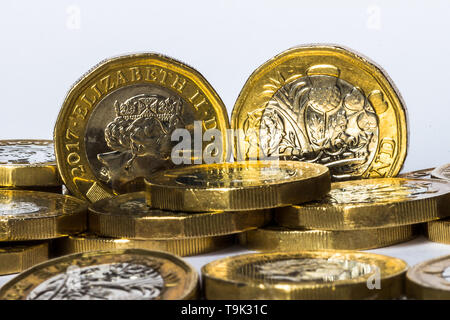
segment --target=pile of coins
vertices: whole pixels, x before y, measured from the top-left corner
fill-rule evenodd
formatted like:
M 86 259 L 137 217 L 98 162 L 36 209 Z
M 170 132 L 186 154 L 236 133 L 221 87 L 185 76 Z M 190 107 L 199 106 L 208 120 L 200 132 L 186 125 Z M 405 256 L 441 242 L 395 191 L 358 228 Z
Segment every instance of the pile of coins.
M 82 77 L 68 92 L 56 122 L 53 141 L 0 140 L 0 274 L 23 272 L 0 289 L 0 299 L 193 299 L 203 296 L 207 299 L 397 299 L 405 294 L 414 298 L 439 298 L 449 296 L 448 286 L 437 285 L 436 277 L 450 277 L 450 258 L 443 258 L 410 268 L 400 259 L 357 251 L 387 246 L 409 240 L 422 233 L 433 241 L 450 244 L 450 165 L 399 175 L 407 153 L 408 135 L 406 107 L 394 84 L 380 67 L 350 50 L 336 46 L 315 45 L 292 48 L 267 61 L 250 76 L 236 101 L 230 123 L 224 105 L 216 92 L 198 71 L 176 60 L 155 53 L 126 55 L 103 61 Z M 212 252 L 235 244 L 237 239 L 242 247 L 259 252 L 215 260 L 202 268 L 202 289 L 197 271 L 179 257 Z

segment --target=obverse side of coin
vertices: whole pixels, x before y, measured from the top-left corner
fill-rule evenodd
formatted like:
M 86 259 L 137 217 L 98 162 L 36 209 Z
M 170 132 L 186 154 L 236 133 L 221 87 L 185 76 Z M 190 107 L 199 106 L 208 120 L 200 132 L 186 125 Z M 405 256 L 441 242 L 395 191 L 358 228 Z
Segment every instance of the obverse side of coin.
M 119 238 L 110 238 L 97 236 L 93 234 L 79 234 L 55 240 L 55 251 L 57 255 L 65 255 L 77 253 L 103 250 L 120 249 L 128 249 L 133 248 L 163 251 L 168 252 L 180 256 L 190 256 L 213 252 L 231 246 L 235 243 L 235 235 L 208 237 L 177 239 L 153 240 L 138 240 Z
M 440 180 L 434 179 L 419 179 L 385 178 L 383 179 L 371 179 L 346 181 L 333 183 L 330 193 L 322 200 L 302 205 L 298 205 L 277 209 L 275 213 L 275 219 L 278 224 L 287 227 L 302 227 L 311 229 L 334 230 L 348 230 L 391 227 L 425 222 L 439 219 L 450 215 L 450 185 Z
M 176 60 L 155 53 L 135 54 L 109 59 L 99 64 L 79 80 L 68 93 L 58 117 L 54 133 L 56 156 L 60 173 L 65 184 L 73 195 L 87 199 L 93 202 L 111 196 L 124 185 L 140 177 L 146 177 L 154 172 L 174 166 L 172 152 L 178 141 L 172 141 L 172 134 L 178 129 L 186 129 L 192 139 L 183 149 L 192 152 L 186 156 L 188 160 L 193 159 L 202 160 L 202 156 L 218 151 L 217 160 L 226 160 L 227 140 L 226 130 L 229 126 L 227 113 L 223 103 L 209 83 L 194 69 Z M 203 141 L 203 133 L 208 129 L 216 129 L 214 136 L 216 148 L 211 148 L 211 141 Z M 200 138 L 200 144 L 195 143 Z
M 428 239 L 434 242 L 449 244 L 450 244 L 450 221 L 447 217 L 447 219 L 438 220 L 429 222 L 425 225 L 425 234 Z
M 406 295 L 410 298 L 432 300 L 446 300 L 450 299 L 450 256 L 444 256 L 438 258 L 432 259 L 418 264 L 409 269 L 406 276 Z
M 403 173 L 398 175 L 397 177 L 401 178 L 412 179 L 429 179 L 433 178 L 431 174 L 432 172 L 435 168 L 426 168 L 428 169 L 423 169 L 410 172 Z
M 197 213 L 178 212 L 153 209 L 146 204 L 144 192 L 138 192 L 121 195 L 99 201 L 91 205 L 89 209 L 89 227 L 90 231 L 102 236 L 135 239 L 159 240 L 170 239 L 177 239 L 225 235 L 237 233 L 266 225 L 272 217 L 270 210 L 259 210 L 235 212 L 225 212 L 221 211 Z
M 0 299 L 5 300 L 162 300 L 192 299 L 197 295 L 199 276 L 192 267 L 182 260 L 175 256 L 165 252 L 136 249 L 126 249 L 124 250 L 99 251 L 69 255 L 54 259 L 31 268 L 11 280 L 0 289 Z
M 202 268 L 204 290 L 206 299 L 293 299 L 386 299 L 395 298 L 401 295 L 403 291 L 403 278 L 407 268 L 406 263 L 400 259 L 374 254 L 351 251 L 301 251 L 286 253 L 279 252 L 241 255 L 217 260 L 208 264 Z M 379 290 L 375 288 L 373 280 L 376 276 L 380 282 Z
M 27 243 L 8 243 L 0 244 L 0 275 L 4 275 L 22 272 L 23 271 L 37 264 L 45 261 L 49 259 L 49 247 L 47 242 L 35 242 Z
M 0 190 L 0 241 L 16 241 L 33 240 L 50 239 L 81 232 L 86 230 L 87 217 L 86 219 L 87 207 L 85 202 L 73 197 L 50 193 L 30 191 Z
M 433 170 L 431 174 L 432 176 L 432 177 L 446 180 L 450 180 L 450 164 L 446 164 L 441 166 L 440 166 Z
M 266 251 L 290 251 L 313 250 L 325 250 L 329 249 L 340 250 L 365 250 L 383 247 L 410 240 L 419 234 L 416 225 L 408 225 L 396 227 L 361 230 L 350 230 L 338 231 L 295 229 L 273 226 L 248 231 L 239 235 L 240 244 L 251 250 Z
M 218 210 L 229 211 L 252 210 L 278 207 L 296 203 L 300 203 L 322 198 L 330 189 L 330 177 L 328 168 L 322 165 L 292 161 L 244 161 L 246 162 L 224 163 L 193 166 L 158 172 L 147 180 L 147 203 L 153 207 L 167 210 L 182 211 L 211 211 Z
M 235 104 L 231 119 L 231 127 L 239 131 L 238 136 L 237 157 L 245 159 L 260 159 L 268 156 L 291 160 L 320 163 L 328 166 L 333 180 L 342 180 L 361 177 L 366 178 L 393 177 L 397 175 L 401 168 L 407 153 L 407 125 L 405 104 L 392 82 L 383 70 L 367 59 L 349 50 L 338 46 L 312 45 L 293 48 L 285 51 L 266 62 L 255 71 L 246 82 Z
M 62 184 L 57 168 L 55 158 L 53 141 L 49 140 L 0 140 L 0 187 L 60 187 Z

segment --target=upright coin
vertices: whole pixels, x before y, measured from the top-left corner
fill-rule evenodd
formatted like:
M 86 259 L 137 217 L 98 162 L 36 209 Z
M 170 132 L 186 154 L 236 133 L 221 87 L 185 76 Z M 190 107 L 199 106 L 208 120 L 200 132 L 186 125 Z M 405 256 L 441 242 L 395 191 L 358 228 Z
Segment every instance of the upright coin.
M 193 159 L 202 164 L 202 156 L 211 156 L 223 161 L 226 157 L 227 143 L 226 130 L 229 126 L 227 112 L 220 98 L 206 80 L 194 69 L 180 62 L 158 54 L 147 53 L 123 56 L 107 60 L 95 67 L 78 81 L 68 93 L 58 117 L 54 133 L 56 156 L 59 170 L 65 184 L 73 195 L 87 199 L 93 202 L 111 196 L 125 184 L 139 177 L 145 177 L 159 170 L 172 167 L 179 160 L 189 163 Z M 182 142 L 171 141 L 176 135 Z M 209 137 L 205 142 L 203 133 Z M 176 151 L 183 151 L 183 157 Z M 176 129 L 187 129 L 181 132 Z
M 202 268 L 202 274 L 206 299 L 219 299 L 223 300 L 234 299 L 345 299 L 387 299 L 399 297 L 403 292 L 403 278 L 407 268 L 406 263 L 399 259 L 368 253 L 345 251 L 302 251 L 300 252 L 280 253 L 248 254 L 221 259 L 210 263 Z
M 438 167 L 432 171 L 431 176 L 432 174 L 432 177 L 446 180 L 450 180 L 450 164 L 446 164 Z
M 62 183 L 59 177 L 55 159 L 53 141 L 49 140 L 0 140 L 0 187 L 13 187 L 17 188 L 24 187 L 61 187 Z
M 133 239 L 160 240 L 192 238 L 227 235 L 242 232 L 266 225 L 272 218 L 270 210 L 227 212 L 220 211 L 197 213 L 167 211 L 151 208 L 145 203 L 145 192 L 138 192 L 121 195 L 111 198 L 100 200 L 89 207 L 89 225 L 90 231 L 99 235 L 110 237 L 116 237 Z
M 86 229 L 86 218 L 87 206 L 85 202 L 70 196 L 66 196 L 58 194 L 30 191 L 19 191 L 8 190 L 4 191 L 0 191 L 0 241 L 16 241 L 31 240 L 50 239 L 81 232 Z
M 305 163 L 294 161 L 246 161 L 244 162 L 226 163 L 192 166 L 158 172 L 147 180 L 147 201 L 150 206 L 161 209 L 179 211 L 212 211 L 216 210 L 231 211 L 252 210 L 279 207 L 291 204 L 304 202 L 322 198 L 330 189 L 330 177 L 328 168 L 318 164 Z
M 438 258 L 432 259 L 418 264 L 408 270 L 406 278 L 406 294 L 409 298 L 433 300 L 446 300 L 450 299 L 450 256 L 444 256 Z
M 37 264 L 45 261 L 49 259 L 49 249 L 48 242 L 24 242 L 22 243 L 6 243 L 0 244 L 0 275 L 11 274 L 21 272 Z
M 439 219 L 450 215 L 450 184 L 436 179 L 419 179 L 385 178 L 379 179 L 353 180 L 333 183 L 330 193 L 323 200 L 302 205 L 297 205 L 278 209 L 275 213 L 275 219 L 280 225 L 288 227 L 303 227 L 311 229 L 336 230 L 349 230 L 388 227 L 420 223 Z
M 396 177 L 402 178 L 411 179 L 429 179 L 433 178 L 432 175 L 432 170 L 433 172 L 434 168 L 427 168 L 429 169 L 424 169 L 408 172 L 400 174 Z
M 183 299 L 191 299 L 196 296 L 198 288 L 198 275 L 192 267 L 178 257 L 163 252 L 138 249 L 127 249 L 126 250 L 100 251 L 69 255 L 40 264 L 22 273 L 3 286 L 0 290 L 0 299 L 15 300 L 147 300 L 162 299 L 166 300 Z
M 405 106 L 393 83 L 380 67 L 353 52 L 338 46 L 315 45 L 292 48 L 276 56 L 259 67 L 248 79 L 237 100 L 232 113 L 231 127 L 238 130 L 237 158 L 254 159 L 269 156 L 285 159 L 319 163 L 328 166 L 333 180 L 339 180 L 362 177 L 367 178 L 389 177 L 396 176 L 403 164 L 407 150 L 407 127 Z

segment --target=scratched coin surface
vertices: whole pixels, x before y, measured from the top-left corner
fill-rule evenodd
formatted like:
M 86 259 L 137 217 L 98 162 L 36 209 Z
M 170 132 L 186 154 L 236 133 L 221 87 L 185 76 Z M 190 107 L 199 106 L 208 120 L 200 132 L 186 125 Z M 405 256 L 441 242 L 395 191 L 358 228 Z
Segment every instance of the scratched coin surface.
M 56 187 L 62 185 L 57 168 L 55 158 L 53 141 L 49 140 L 0 140 L 0 187 L 13 187 L 17 188 L 24 187 Z
M 385 72 L 373 62 L 349 50 L 338 46 L 312 45 L 292 48 L 274 57 L 255 70 L 244 86 L 235 104 L 232 114 L 231 125 L 238 133 L 236 155 L 239 159 L 260 159 L 264 157 L 273 157 L 285 159 L 319 163 L 328 166 L 333 180 L 343 180 L 362 177 L 367 178 L 396 176 L 401 168 L 407 153 L 407 125 L 405 105 L 399 93 Z
M 446 164 L 441 166 L 440 166 L 433 170 L 431 174 L 432 176 L 432 177 L 446 180 L 450 180 L 450 164 Z
M 211 262 L 202 268 L 202 274 L 206 299 L 241 300 L 246 299 L 386 299 L 398 297 L 403 293 L 403 277 L 407 269 L 406 263 L 399 259 L 375 254 L 351 251 L 298 251 L 284 253 L 276 252 L 240 255 L 221 259 Z M 371 280 L 378 275 L 379 289 L 371 288 L 375 283 Z
M 332 183 L 331 191 L 325 198 L 319 201 L 277 209 L 275 213 L 275 219 L 281 226 L 292 227 L 299 226 L 312 229 L 337 230 L 346 230 L 389 227 L 419 223 L 436 220 L 450 215 L 448 208 L 450 204 L 450 184 L 436 179 L 381 178 L 377 179 L 354 180 Z
M 14 241 L 31 240 L 50 239 L 84 231 L 86 228 L 86 220 L 87 206 L 85 202 L 73 197 L 59 194 L 33 191 L 5 190 L 0 190 L 0 241 Z
M 448 255 L 433 259 L 417 264 L 408 270 L 406 278 L 406 293 L 409 298 L 433 300 L 446 300 L 450 299 L 450 256 Z
M 120 249 L 122 250 L 98 251 L 68 255 L 40 264 L 20 274 L 2 287 L 0 291 L 0 299 L 15 300 L 162 300 L 191 299 L 196 296 L 198 288 L 198 274 L 191 266 L 179 258 L 169 253 L 139 249 Z
M 178 129 L 186 129 L 192 139 L 185 148 L 188 160 L 202 161 L 202 155 L 209 155 L 217 160 L 223 161 L 226 157 L 227 138 L 226 131 L 229 125 L 227 112 L 221 99 L 205 79 L 194 69 L 176 60 L 158 54 L 147 53 L 123 56 L 103 61 L 80 79 L 70 90 L 61 109 L 54 132 L 55 148 L 58 167 L 65 184 L 73 195 L 87 199 L 93 202 L 114 195 L 124 185 L 138 178 L 147 176 L 159 170 L 173 167 L 172 150 L 180 141 L 171 139 L 173 133 Z M 215 129 L 209 141 L 204 141 L 201 134 L 208 129 Z M 194 143 L 194 132 L 201 143 Z
M 330 177 L 328 168 L 322 165 L 295 161 L 246 161 L 241 162 L 200 165 L 161 171 L 152 176 L 146 181 L 147 189 L 147 202 L 151 207 L 168 210 L 179 211 L 211 211 L 215 210 L 230 211 L 240 211 L 273 208 L 322 198 L 330 189 Z

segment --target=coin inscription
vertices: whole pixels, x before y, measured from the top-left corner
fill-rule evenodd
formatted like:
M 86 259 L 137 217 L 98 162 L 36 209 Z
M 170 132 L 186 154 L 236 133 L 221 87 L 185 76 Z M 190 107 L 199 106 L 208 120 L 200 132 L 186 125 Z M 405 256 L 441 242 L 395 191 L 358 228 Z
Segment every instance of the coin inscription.
M 0 164 L 6 165 L 29 164 L 36 164 L 51 163 L 55 162 L 54 148 L 53 143 L 49 142 L 27 142 L 26 140 L 20 141 L 13 141 L 5 141 L 2 143 L 0 143 Z

